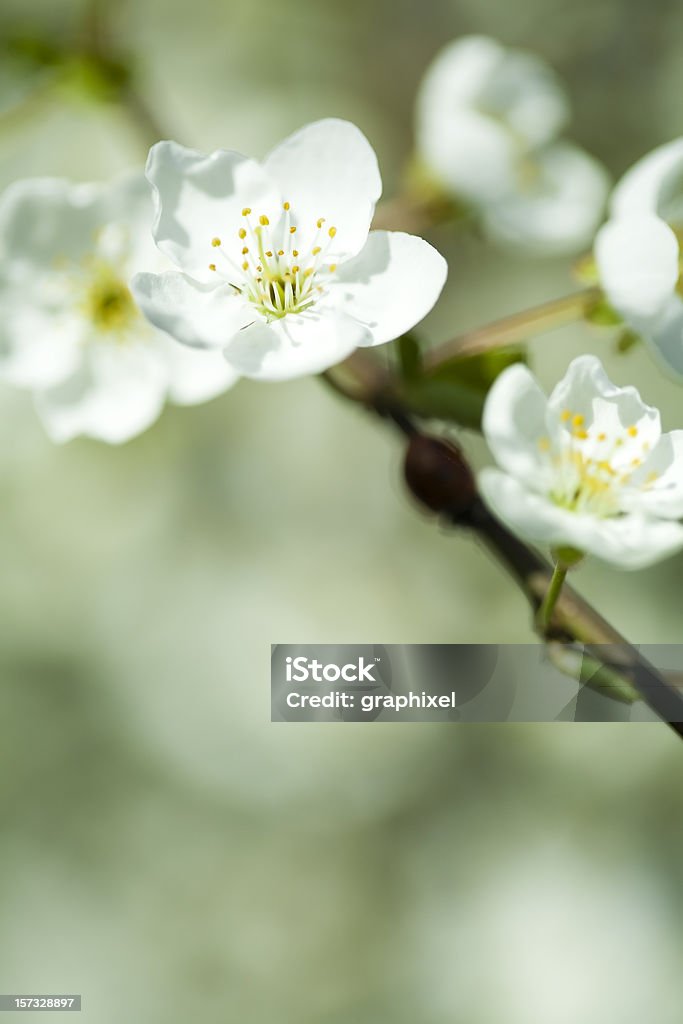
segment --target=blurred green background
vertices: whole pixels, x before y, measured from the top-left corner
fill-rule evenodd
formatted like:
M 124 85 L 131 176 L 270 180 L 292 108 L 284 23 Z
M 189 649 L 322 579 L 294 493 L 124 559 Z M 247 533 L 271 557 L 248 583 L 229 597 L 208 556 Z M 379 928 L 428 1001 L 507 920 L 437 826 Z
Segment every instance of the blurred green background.
M 219 400 L 196 409 L 170 409 L 147 434 L 119 449 L 81 440 L 59 449 L 47 442 L 26 395 L 0 390 L 0 674 L 3 770 L 0 776 L 0 990 L 84 993 L 84 1019 L 102 1024 L 204 1021 L 292 1024 L 643 1024 L 679 1024 L 683 845 L 680 743 L 665 727 L 640 725 L 454 726 L 270 725 L 269 662 L 271 642 L 526 642 L 532 639 L 526 606 L 506 577 L 470 539 L 443 533 L 417 513 L 402 494 L 398 438 L 308 379 L 278 386 L 243 383 Z M 571 136 L 602 158 L 616 177 L 643 152 L 681 132 L 683 12 L 675 0 L 430 0 L 348 0 L 343 5 L 310 0 L 137 0 L 109 10 L 114 41 L 135 56 L 148 103 L 171 137 L 202 150 L 224 146 L 259 155 L 304 122 L 332 114 L 358 122 L 377 148 L 388 196 L 411 149 L 413 95 L 422 73 L 441 44 L 462 33 L 483 32 L 546 56 L 568 82 L 575 107 Z M 146 146 L 122 110 L 39 80 L 39 94 L 19 111 L 12 107 L 29 88 L 23 63 L 4 58 L 0 74 L 0 184 L 38 173 L 99 180 L 145 160 Z M 450 260 L 450 284 L 423 331 L 433 341 L 572 289 L 568 260 L 533 261 L 440 228 L 430 238 Z M 680 642 L 681 557 L 632 576 L 592 565 L 577 575 L 576 584 L 633 642 Z M 643 352 L 614 356 L 608 336 L 580 326 L 545 336 L 532 347 L 536 367 L 549 386 L 580 351 L 599 349 L 616 381 L 637 381 L 646 399 L 661 406 L 666 427 L 680 426 L 681 392 L 664 380 Z M 0 37 L 64 39 L 77 32 L 85 5 L 65 0 L 3 0 Z M 481 463 L 486 457 L 481 440 L 467 437 L 467 449 Z

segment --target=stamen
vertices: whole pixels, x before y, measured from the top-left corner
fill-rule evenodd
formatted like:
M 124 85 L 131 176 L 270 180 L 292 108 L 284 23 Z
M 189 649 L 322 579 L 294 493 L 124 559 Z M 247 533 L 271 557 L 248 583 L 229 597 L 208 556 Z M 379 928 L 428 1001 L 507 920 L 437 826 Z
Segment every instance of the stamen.
M 325 243 L 321 241 L 321 230 L 326 221 L 323 216 L 316 221 L 317 228 L 304 250 L 294 247 L 299 226 L 291 212 L 291 203 L 285 200 L 282 204 L 283 213 L 274 227 L 265 213 L 256 216 L 256 220 L 251 220 L 252 208 L 244 207 L 241 214 L 248 220 L 237 232 L 242 260 L 235 263 L 218 236 L 212 240 L 229 270 L 229 279 L 235 289 L 240 292 L 268 319 L 283 317 L 290 313 L 301 313 L 311 308 L 326 291 L 326 280 L 337 268 L 336 264 L 323 265 L 325 255 L 338 230 L 333 225 L 325 230 Z M 220 264 L 208 264 L 212 271 L 223 269 Z

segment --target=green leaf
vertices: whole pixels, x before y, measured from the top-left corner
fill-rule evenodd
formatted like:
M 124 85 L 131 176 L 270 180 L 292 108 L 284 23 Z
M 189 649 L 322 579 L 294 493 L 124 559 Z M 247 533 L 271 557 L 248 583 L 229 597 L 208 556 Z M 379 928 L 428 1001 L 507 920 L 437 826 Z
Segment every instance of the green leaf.
M 607 301 L 606 299 L 602 298 L 597 300 L 590 308 L 586 310 L 585 319 L 590 323 L 600 326 L 611 327 L 620 325 L 623 322 L 621 317 Z
M 408 332 L 398 339 L 396 343 L 398 356 L 402 375 L 406 380 L 412 380 L 420 376 L 422 368 L 422 358 L 419 343 L 415 337 Z
M 475 429 L 479 429 L 486 396 L 492 384 L 502 371 L 513 364 L 526 361 L 526 347 L 517 343 L 483 353 L 454 359 L 432 371 L 414 379 L 404 380 L 401 390 L 401 396 L 418 415 L 451 421 Z
M 619 354 L 624 354 L 630 351 L 640 343 L 642 339 L 638 334 L 628 329 L 624 329 L 620 334 L 618 338 L 616 347 Z

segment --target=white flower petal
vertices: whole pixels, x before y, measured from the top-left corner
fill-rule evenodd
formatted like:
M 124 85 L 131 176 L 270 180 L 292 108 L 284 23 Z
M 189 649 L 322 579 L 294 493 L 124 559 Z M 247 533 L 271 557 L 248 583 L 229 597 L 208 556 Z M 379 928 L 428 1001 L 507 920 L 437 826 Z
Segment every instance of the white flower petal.
M 642 459 L 645 451 L 654 449 L 661 435 L 661 423 L 659 410 L 645 404 L 634 386 L 618 387 L 609 380 L 599 359 L 585 354 L 572 361 L 563 380 L 555 387 L 548 401 L 548 426 L 552 431 L 567 418 L 566 429 L 568 433 L 576 416 L 582 417 L 581 428 L 590 435 L 606 433 L 609 444 L 619 446 L 610 459 L 613 469 L 621 471 L 630 467 L 634 459 Z
M 155 345 L 158 345 L 165 358 L 168 374 L 168 396 L 171 401 L 180 405 L 192 405 L 209 400 L 221 394 L 233 386 L 239 378 L 236 372 L 229 367 L 220 350 L 206 350 L 192 349 L 159 332 L 155 338 Z
M 683 184 L 683 138 L 679 138 L 654 150 L 634 165 L 621 179 L 614 190 L 611 201 L 612 217 L 625 217 L 656 214 L 669 219 L 673 206 L 678 208 L 676 212 L 681 215 L 680 202 L 676 202 Z
M 628 515 L 602 519 L 588 515 L 580 515 L 558 507 L 548 500 L 530 491 L 522 484 L 505 473 L 490 468 L 482 471 L 479 478 L 481 493 L 492 511 L 516 534 L 527 541 L 549 547 L 568 546 L 593 555 L 604 561 L 624 569 L 638 569 L 652 564 L 683 548 L 683 526 L 677 523 L 653 519 L 638 515 Z
M 308 313 L 298 316 L 292 315 L 267 323 L 261 318 L 235 335 L 225 350 L 225 356 L 230 366 L 240 375 L 260 380 L 275 381 L 319 373 L 343 360 L 368 337 L 364 326 L 352 318 L 334 310 L 326 310 L 324 314 Z
M 266 171 L 278 185 L 283 199 L 291 204 L 292 224 L 297 226 L 297 247 L 303 249 L 310 244 L 315 233 L 318 219 L 325 218 L 324 230 L 335 227 L 336 234 L 330 245 L 329 254 L 337 257 L 354 255 L 360 251 L 367 238 L 376 203 L 381 194 L 382 184 L 375 153 L 367 139 L 357 127 L 349 122 L 336 119 L 326 119 L 306 126 L 282 142 L 269 154 L 264 163 Z
M 36 267 L 49 268 L 59 259 L 79 261 L 92 250 L 98 228 L 103 224 L 99 203 L 103 187 L 89 184 L 75 185 L 61 179 L 35 178 L 19 181 L 8 187 L 0 198 L 0 259 L 4 262 L 25 263 Z
M 520 246 L 538 254 L 557 254 L 577 251 L 589 245 L 602 218 L 609 188 L 609 177 L 603 165 L 576 145 L 560 142 L 528 155 L 520 170 L 520 179 L 516 188 L 498 201 L 487 206 L 484 212 L 484 227 L 490 237 L 499 242 Z
M 435 304 L 444 285 L 448 270 L 446 261 L 430 244 L 418 237 L 398 232 L 372 231 L 362 252 L 339 268 L 334 283 L 329 288 L 331 302 L 364 325 L 368 330 L 367 345 L 378 345 L 397 338 L 423 319 Z
M 93 343 L 89 346 L 79 369 L 73 376 L 59 385 L 36 395 L 36 408 L 52 441 L 61 443 L 82 435 L 113 444 L 123 443 L 145 430 L 157 419 L 163 407 L 168 373 L 158 351 L 145 344 L 114 345 Z
M 102 190 L 98 202 L 98 213 L 101 226 L 96 238 L 96 252 L 98 258 L 116 265 L 124 266 L 129 277 L 137 271 L 160 271 L 169 267 L 168 262 L 156 246 L 152 233 L 154 214 L 153 189 L 142 172 L 126 175 L 115 181 L 102 186 Z
M 418 125 L 418 148 L 427 165 L 445 188 L 455 196 L 476 204 L 486 204 L 509 194 L 516 188 L 518 168 L 523 152 L 518 141 L 497 121 L 472 110 L 457 109 L 444 116 L 441 111 L 433 112 L 421 119 Z
M 487 397 L 482 420 L 482 430 L 491 451 L 500 466 L 534 490 L 542 490 L 547 481 L 547 470 L 543 460 L 541 447 L 547 435 L 546 420 L 547 399 L 530 370 L 522 364 L 514 364 L 501 373 L 492 386 Z
M 41 290 L 35 284 L 28 302 L 25 288 L 19 280 L 14 283 L 0 282 L 0 305 L 2 312 L 0 319 L 0 377 L 17 387 L 30 388 L 49 387 L 68 377 L 79 363 L 82 355 L 81 347 L 85 339 L 86 323 L 74 310 L 52 309 L 38 301 Z
M 556 136 L 568 119 L 569 109 L 565 92 L 555 73 L 539 58 L 521 51 L 507 50 L 491 38 L 471 35 L 452 42 L 440 52 L 430 66 L 421 84 L 417 102 L 418 124 L 437 111 L 447 114 L 466 107 L 475 109 L 504 124 L 527 145 L 537 146 L 545 143 Z
M 181 268 L 201 280 L 210 280 L 209 264 L 216 261 L 211 239 L 218 238 L 225 241 L 227 250 L 232 253 L 232 245 L 239 253 L 237 233 L 244 222 L 241 210 L 252 207 L 256 217 L 263 214 L 276 221 L 280 216 L 281 202 L 277 190 L 260 164 L 236 152 L 220 150 L 206 156 L 169 140 L 153 145 L 148 157 L 146 174 L 155 191 L 156 214 L 153 232 L 159 248 Z
M 678 430 L 663 435 L 645 462 L 631 477 L 629 493 L 630 507 L 654 516 L 670 519 L 683 519 L 683 430 Z
M 643 215 L 608 221 L 598 232 L 595 245 L 595 253 L 602 285 L 611 304 L 623 315 L 630 318 L 637 317 L 641 328 L 649 318 L 657 316 L 674 292 L 678 278 L 679 245 L 674 233 L 659 217 Z
M 654 357 L 666 374 L 679 382 L 683 381 L 683 301 L 678 294 L 674 293 L 656 318 L 648 319 L 632 318 L 632 326 L 648 343 Z
M 253 320 L 257 314 L 226 284 L 206 284 L 196 281 L 184 274 L 172 271 L 160 275 L 144 273 L 135 275 L 131 283 L 131 290 L 141 310 L 152 324 L 185 345 L 196 348 L 224 347 L 236 331 Z

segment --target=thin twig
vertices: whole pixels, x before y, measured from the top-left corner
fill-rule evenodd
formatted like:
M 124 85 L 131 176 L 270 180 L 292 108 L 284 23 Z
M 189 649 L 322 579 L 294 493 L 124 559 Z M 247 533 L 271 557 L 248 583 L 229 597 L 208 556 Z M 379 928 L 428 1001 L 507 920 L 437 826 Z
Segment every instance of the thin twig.
M 427 351 L 424 356 L 424 369 L 428 372 L 453 359 L 487 351 L 491 349 L 524 341 L 534 336 L 581 319 L 599 300 L 601 294 L 599 288 L 591 288 L 551 301 L 464 333 Z

